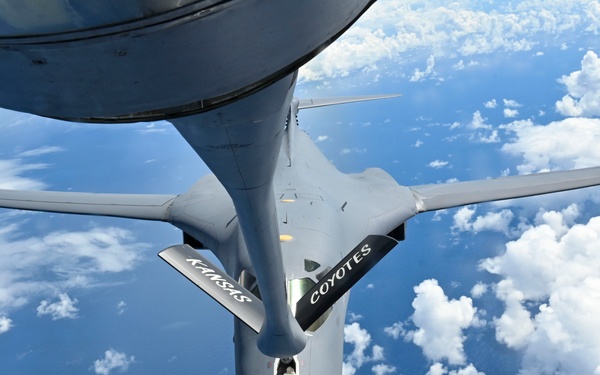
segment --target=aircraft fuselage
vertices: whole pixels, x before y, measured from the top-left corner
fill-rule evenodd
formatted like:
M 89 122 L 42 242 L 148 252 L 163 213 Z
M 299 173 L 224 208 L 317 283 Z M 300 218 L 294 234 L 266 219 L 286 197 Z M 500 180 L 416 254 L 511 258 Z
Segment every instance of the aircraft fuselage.
M 272 293 L 272 285 L 263 286 L 260 281 L 265 271 L 256 267 L 269 263 L 269 271 L 281 269 L 282 277 L 280 281 L 271 281 L 282 285 L 284 301 L 294 315 L 296 302 L 352 249 L 369 234 L 387 234 L 394 230 L 399 218 L 408 219 L 416 213 L 415 201 L 409 189 L 399 186 L 384 170 L 373 168 L 359 174 L 349 175 L 339 172 L 322 154 L 308 135 L 298 129 L 293 113 L 288 119 L 286 128 L 283 113 L 278 116 L 281 120 L 273 134 L 279 134 L 278 148 L 272 169 L 272 179 L 268 178 L 271 192 L 265 201 L 273 202 L 276 210 L 275 225 L 278 234 L 277 245 L 258 255 L 253 255 L 244 239 L 245 235 L 235 201 L 239 196 L 228 194 L 233 182 L 225 175 L 225 189 L 213 175 L 201 179 L 189 192 L 178 197 L 171 212 L 179 212 L 180 217 L 172 217 L 168 220 L 195 237 L 215 253 L 229 274 L 250 290 L 258 294 L 258 290 L 267 310 L 270 306 L 264 298 L 266 293 Z M 347 293 L 312 326 L 303 335 L 306 342 L 304 349 L 293 355 L 293 364 L 297 374 L 341 374 L 343 359 L 343 333 L 348 297 Z M 236 374 L 275 374 L 283 368 L 277 356 L 265 354 L 259 347 L 257 334 L 236 318 L 235 325 Z M 190 219 L 198 211 L 219 213 L 210 223 L 201 223 Z M 188 141 L 192 138 L 205 143 L 211 138 L 186 133 L 185 125 L 175 124 Z M 195 149 L 204 154 L 203 148 L 208 148 L 211 153 L 228 148 L 195 144 Z M 244 162 L 240 148 L 234 146 L 235 162 Z M 328 283 L 325 292 L 346 274 L 342 273 Z M 194 129 L 204 126 L 211 115 L 207 113 Z M 219 154 L 218 163 L 226 163 L 224 154 Z M 195 205 L 194 201 L 203 201 L 202 205 Z

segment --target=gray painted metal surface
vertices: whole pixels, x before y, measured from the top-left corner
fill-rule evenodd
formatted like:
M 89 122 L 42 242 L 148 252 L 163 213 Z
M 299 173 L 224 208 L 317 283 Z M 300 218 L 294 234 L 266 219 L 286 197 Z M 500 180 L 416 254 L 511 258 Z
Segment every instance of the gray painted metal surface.
M 241 99 L 224 109 L 218 109 L 201 114 L 170 120 L 173 124 L 213 172 L 232 198 L 248 253 L 260 288 L 266 316 L 263 327 L 260 331 L 257 343 L 262 352 L 274 357 L 289 357 L 302 351 L 306 344 L 306 338 L 294 317 L 287 302 L 285 286 L 285 273 L 282 259 L 273 189 L 273 180 L 284 131 L 285 120 L 288 114 L 295 84 L 295 73 L 283 79 L 254 95 Z
M 86 193 L 41 191 L 21 191 L 0 189 L 0 207 L 38 211 L 120 217 L 148 220 L 165 221 L 168 208 L 175 199 L 176 195 L 125 194 L 108 194 Z
M 411 186 L 410 188 L 415 195 L 419 212 L 430 211 L 484 202 L 525 197 L 600 185 L 600 166 L 582 169 L 566 171 L 558 171 L 474 181 L 429 185 Z
M 20 8 L 21 30 L 0 35 L 0 83 L 0 107 L 51 117 L 80 121 L 105 122 L 123 122 L 146 121 L 179 116 L 205 111 L 229 103 L 267 86 L 293 72 L 333 41 L 372 4 L 375 0 L 304 0 L 300 3 L 295 0 L 211 0 L 195 1 L 180 7 L 173 7 L 173 2 L 144 1 L 145 10 L 136 10 L 137 1 L 121 0 L 119 13 L 112 3 L 96 2 L 96 13 L 108 19 L 93 22 L 85 4 L 91 0 L 71 1 L 44 6 L 47 13 L 56 15 L 57 30 L 61 30 L 60 21 L 68 31 L 81 12 L 86 12 L 83 28 L 76 31 L 51 32 L 35 35 L 29 34 L 42 32 L 30 21 L 27 7 Z M 0 18 L 16 19 L 16 7 L 0 8 Z M 88 29 L 95 22 L 100 24 Z

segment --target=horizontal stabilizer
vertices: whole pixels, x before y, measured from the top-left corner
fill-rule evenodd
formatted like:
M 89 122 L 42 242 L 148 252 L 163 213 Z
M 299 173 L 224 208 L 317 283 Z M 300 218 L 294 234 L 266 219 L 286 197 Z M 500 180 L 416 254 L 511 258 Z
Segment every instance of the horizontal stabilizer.
M 379 95 L 359 96 L 337 97 L 328 98 L 312 99 L 299 99 L 298 109 L 304 109 L 320 107 L 333 105 L 366 101 L 382 99 L 393 98 L 401 96 L 400 94 L 389 94 L 385 95 Z
M 419 212 L 424 212 L 478 203 L 516 198 L 538 195 L 575 189 L 600 185 L 600 167 L 589 168 L 566 171 L 560 171 L 514 176 L 491 179 L 451 183 L 415 186 L 409 187 L 415 195 Z
M 307 329 L 357 282 L 387 254 L 399 243 L 391 237 L 380 235 L 369 235 L 359 244 L 329 272 L 296 303 L 296 319 L 303 330 Z
M 161 251 L 158 255 L 169 264 L 252 329 L 258 333 L 262 326 L 265 316 L 263 302 L 248 291 L 218 267 L 202 256 L 189 245 L 176 245 Z
M 169 207 L 177 195 L 128 194 L 102 194 L 67 192 L 33 191 L 9 190 L 0 189 L 0 208 L 6 208 L 37 211 L 118 217 L 149 220 L 164 221 Z

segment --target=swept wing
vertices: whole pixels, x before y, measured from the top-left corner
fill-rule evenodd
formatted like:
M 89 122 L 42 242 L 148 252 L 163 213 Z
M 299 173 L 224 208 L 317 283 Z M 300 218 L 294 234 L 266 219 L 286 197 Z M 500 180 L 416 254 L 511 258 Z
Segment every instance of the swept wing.
M 105 194 L 62 192 L 5 190 L 0 188 L 0 207 L 5 208 L 75 214 L 107 216 L 159 221 L 165 221 L 169 206 L 177 196 L 173 195 L 129 194 Z
M 493 201 L 524 197 L 563 191 L 593 186 L 600 185 L 600 167 L 594 167 L 567 171 L 559 171 L 472 181 L 452 183 L 413 186 L 409 187 L 416 199 L 418 212 L 424 212 L 472 204 Z

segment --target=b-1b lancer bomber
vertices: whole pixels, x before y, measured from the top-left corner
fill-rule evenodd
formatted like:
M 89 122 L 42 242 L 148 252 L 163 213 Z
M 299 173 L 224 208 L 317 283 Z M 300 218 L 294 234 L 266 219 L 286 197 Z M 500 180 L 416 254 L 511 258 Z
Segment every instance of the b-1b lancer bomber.
M 177 195 L 109 194 L 0 190 L 0 207 L 18 209 L 117 217 L 168 222 L 183 231 L 183 241 L 160 252 L 160 257 L 235 315 L 235 361 L 237 374 L 266 374 L 329 375 L 342 373 L 344 321 L 350 288 L 405 236 L 405 222 L 419 213 L 464 205 L 600 185 L 600 168 L 595 168 L 447 184 L 401 186 L 383 170 L 375 168 L 351 176 L 337 171 L 296 123 L 297 111 L 323 106 L 393 97 L 389 95 L 300 100 L 293 97 L 298 69 L 336 39 L 373 4 L 373 0 L 54 0 L 7 0 L 0 10 L 0 107 L 68 121 L 117 124 L 131 122 L 169 120 L 214 174 L 199 179 L 188 191 Z M 211 263 L 197 249 L 208 249 L 216 255 L 223 267 Z

